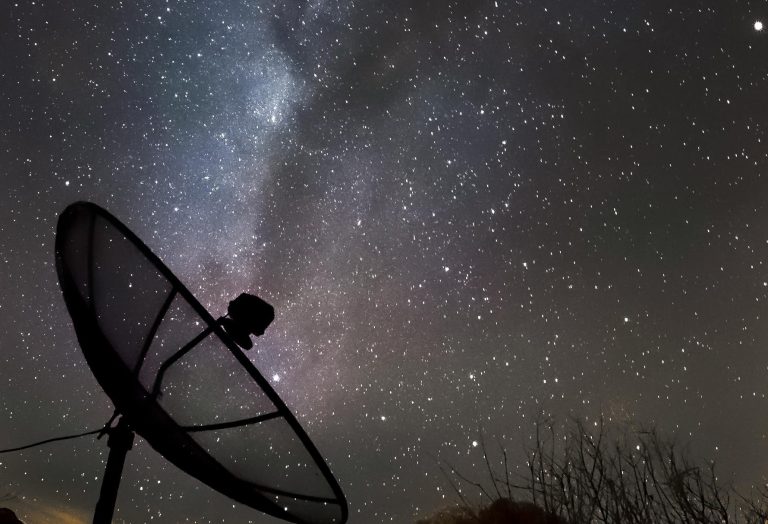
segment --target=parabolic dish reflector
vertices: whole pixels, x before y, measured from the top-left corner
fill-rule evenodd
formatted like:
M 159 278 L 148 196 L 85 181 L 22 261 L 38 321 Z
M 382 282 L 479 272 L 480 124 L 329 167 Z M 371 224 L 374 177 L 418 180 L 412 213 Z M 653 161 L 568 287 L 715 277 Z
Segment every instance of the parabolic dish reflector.
M 278 395 L 222 327 L 141 240 L 107 211 L 91 203 L 78 202 L 68 207 L 59 218 L 56 242 L 56 262 L 60 283 L 83 353 L 98 381 L 132 429 L 180 469 L 236 501 L 288 521 L 311 524 L 344 523 L 348 515 L 345 497 L 323 458 Z

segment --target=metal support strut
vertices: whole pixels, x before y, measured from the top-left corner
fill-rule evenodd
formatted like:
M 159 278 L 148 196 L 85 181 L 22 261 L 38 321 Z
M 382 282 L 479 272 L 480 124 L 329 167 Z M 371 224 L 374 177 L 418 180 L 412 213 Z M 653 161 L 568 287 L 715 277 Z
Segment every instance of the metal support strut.
M 132 447 L 134 439 L 134 434 L 124 417 L 121 417 L 117 425 L 107 430 L 108 438 L 107 444 L 110 450 L 104 475 L 102 482 L 100 496 L 95 508 L 93 524 L 110 524 L 112 519 L 123 468 L 127 453 Z

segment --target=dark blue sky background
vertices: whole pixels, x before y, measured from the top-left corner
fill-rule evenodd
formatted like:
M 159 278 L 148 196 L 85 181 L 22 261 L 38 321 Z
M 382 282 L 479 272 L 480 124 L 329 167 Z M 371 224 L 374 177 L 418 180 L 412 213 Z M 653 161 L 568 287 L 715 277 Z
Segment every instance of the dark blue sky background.
M 692 445 L 698 456 L 718 461 L 725 477 L 747 486 L 765 482 L 767 331 L 762 317 L 768 294 L 768 220 L 766 171 L 768 40 L 753 24 L 768 17 L 760 2 L 389 2 L 385 3 L 170 1 L 93 4 L 38 1 L 3 4 L 0 19 L 0 448 L 101 426 L 112 410 L 82 357 L 56 282 L 53 251 L 57 214 L 75 200 L 91 200 L 107 208 L 142 237 L 216 316 L 244 289 L 258 293 L 275 305 L 278 317 L 251 357 L 298 416 L 335 471 L 349 499 L 352 523 L 405 522 L 454 500 L 437 466 L 444 459 L 469 471 L 482 464 L 478 435 L 501 439 L 515 453 L 530 438 L 536 414 L 649 424 Z M 33 522 L 89 522 L 106 456 L 104 441 L 79 440 L 0 458 L 0 491 L 12 494 L 6 504 Z M 140 440 L 130 454 L 117 514 L 126 522 L 272 522 L 182 475 Z

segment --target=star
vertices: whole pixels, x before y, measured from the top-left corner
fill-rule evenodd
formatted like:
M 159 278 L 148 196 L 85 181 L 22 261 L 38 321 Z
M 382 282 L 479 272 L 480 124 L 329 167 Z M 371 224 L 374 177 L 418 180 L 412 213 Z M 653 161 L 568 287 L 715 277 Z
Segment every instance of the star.
M 89 371 L 62 299 L 53 258 L 57 214 L 75 200 L 93 200 L 117 216 L 160 257 L 216 319 L 240 292 L 263 294 L 276 309 L 274 324 L 248 356 L 292 411 L 342 482 L 355 522 L 414 522 L 414 515 L 448 503 L 435 495 L 434 460 L 450 462 L 470 478 L 485 439 L 500 439 L 512 457 L 533 433 L 536 414 L 621 419 L 696 438 L 697 449 L 717 450 L 717 464 L 747 487 L 766 476 L 759 455 L 768 422 L 753 414 L 768 409 L 764 380 L 768 281 L 768 159 L 765 149 L 764 58 L 754 47 L 764 30 L 763 12 L 747 2 L 713 2 L 707 11 L 684 1 L 671 10 L 647 3 L 615 2 L 575 13 L 562 2 L 393 2 L 342 9 L 327 0 L 311 2 L 233 0 L 220 10 L 201 0 L 171 5 L 93 8 L 86 3 L 9 2 L 2 62 L 9 72 L 3 86 L 0 213 L 0 448 L 98 427 L 111 415 L 111 403 Z M 203 486 L 195 487 L 138 438 L 125 473 L 137 480 L 120 484 L 119 519 L 128 522 L 266 522 L 255 510 L 231 504 Z M 8 504 L 63 504 L 78 514 L 92 510 L 93 494 L 107 448 L 102 439 L 98 455 L 86 440 L 16 456 L 2 455 L 0 493 L 19 492 Z M 256 417 L 267 404 L 244 375 L 202 372 L 206 351 L 179 362 L 206 380 L 204 390 L 179 391 L 178 402 L 228 416 Z M 136 351 L 137 323 L 155 317 L 150 313 L 113 319 L 125 351 Z M 111 261 L 130 272 L 119 288 L 142 289 L 142 270 L 128 259 Z M 197 333 L 201 328 L 174 304 L 167 317 Z M 146 298 L 147 311 L 163 305 L 160 293 Z M 259 431 L 279 425 L 268 419 Z

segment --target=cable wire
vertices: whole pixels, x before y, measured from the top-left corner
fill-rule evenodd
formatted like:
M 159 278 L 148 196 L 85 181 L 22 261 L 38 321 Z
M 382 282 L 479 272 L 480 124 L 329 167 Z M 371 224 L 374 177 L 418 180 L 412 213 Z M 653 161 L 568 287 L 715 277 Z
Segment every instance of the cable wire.
M 103 427 L 98 429 L 76 434 L 51 438 L 30 444 L 22 446 L 0 450 L 0 454 L 8 453 L 12 452 L 19 451 L 54 442 L 83 437 L 86 436 L 96 434 L 103 431 Z

